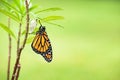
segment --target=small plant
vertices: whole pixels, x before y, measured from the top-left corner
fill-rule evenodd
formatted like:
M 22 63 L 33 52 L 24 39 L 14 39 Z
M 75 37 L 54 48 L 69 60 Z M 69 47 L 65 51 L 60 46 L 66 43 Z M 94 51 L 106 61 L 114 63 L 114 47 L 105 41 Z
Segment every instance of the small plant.
M 9 42 L 8 59 L 8 63 L 7 76 L 7 80 L 10 80 L 10 74 L 11 70 L 10 72 L 11 52 L 12 47 L 11 44 L 12 44 L 11 41 L 13 39 L 15 39 L 17 45 L 16 50 L 17 48 L 16 55 L 17 55 L 16 60 L 14 65 L 14 69 L 12 75 L 11 80 L 18 80 L 19 75 L 21 67 L 20 61 L 20 57 L 24 48 L 26 44 L 27 43 L 31 43 L 31 42 L 33 39 L 33 37 L 28 37 L 29 33 L 34 34 L 35 31 L 39 29 L 38 28 L 34 26 L 36 26 L 36 20 L 40 20 L 43 24 L 43 22 L 54 25 L 61 27 L 63 26 L 50 22 L 54 20 L 58 20 L 65 19 L 61 16 L 48 16 L 44 18 L 43 18 L 38 14 L 45 12 L 54 11 L 63 10 L 60 8 L 56 7 L 45 9 L 40 10 L 38 5 L 35 5 L 31 3 L 33 2 L 26 0 L 0 0 L 0 13 L 1 13 L 8 17 L 8 21 L 7 25 L 0 22 L 0 26 L 3 30 L 7 32 L 9 37 Z M 13 26 L 9 25 L 11 24 L 13 20 L 17 23 L 18 23 L 18 27 L 16 27 L 16 28 L 18 32 L 19 33 L 15 33 L 12 29 Z M 25 36 L 24 37 L 24 38 L 21 37 Z M 31 21 L 31 25 L 30 23 Z M 30 28 L 29 27 L 30 24 Z M 28 30 L 30 29 L 30 31 Z M 35 27 L 35 30 L 34 28 Z M 16 34 L 18 35 L 15 35 Z

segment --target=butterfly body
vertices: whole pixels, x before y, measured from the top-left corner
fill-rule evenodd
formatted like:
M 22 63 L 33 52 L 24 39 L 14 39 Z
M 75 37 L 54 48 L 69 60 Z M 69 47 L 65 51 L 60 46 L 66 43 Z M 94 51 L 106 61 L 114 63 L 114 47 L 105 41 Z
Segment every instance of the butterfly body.
M 39 29 L 36 33 L 36 35 L 31 45 L 31 46 L 33 50 L 34 51 L 38 54 L 41 54 L 47 62 L 51 62 L 52 60 L 52 47 L 49 39 L 47 34 L 45 30 L 45 27 L 41 25 Z

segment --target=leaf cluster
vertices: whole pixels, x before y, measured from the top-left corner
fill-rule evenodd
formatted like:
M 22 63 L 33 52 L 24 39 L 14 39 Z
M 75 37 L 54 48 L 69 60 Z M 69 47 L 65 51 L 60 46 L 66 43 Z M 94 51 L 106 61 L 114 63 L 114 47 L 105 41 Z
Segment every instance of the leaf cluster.
M 25 23 L 24 19 L 25 20 L 26 13 L 24 0 L 0 0 L 0 13 L 1 13 L 10 18 L 18 23 L 22 23 L 22 25 L 24 21 Z M 29 3 L 29 5 L 31 4 L 31 7 L 30 5 L 29 8 L 29 15 L 35 16 L 34 17 L 34 19 L 39 18 L 39 20 L 41 20 L 43 22 L 57 26 L 62 27 L 61 25 L 56 24 L 50 21 L 59 20 L 61 20 L 65 18 L 62 16 L 52 16 L 54 15 L 50 16 L 47 16 L 43 18 L 42 19 L 39 15 L 40 13 L 51 12 L 56 11 L 63 10 L 63 9 L 56 7 L 49 8 L 45 9 L 39 9 L 39 6 L 37 5 L 32 4 L 31 0 Z M 9 29 L 7 25 L 0 22 L 0 27 L 5 31 L 10 34 L 13 38 L 16 38 L 15 33 L 11 30 L 13 29 Z M 24 34 L 25 30 L 24 29 L 22 33 Z

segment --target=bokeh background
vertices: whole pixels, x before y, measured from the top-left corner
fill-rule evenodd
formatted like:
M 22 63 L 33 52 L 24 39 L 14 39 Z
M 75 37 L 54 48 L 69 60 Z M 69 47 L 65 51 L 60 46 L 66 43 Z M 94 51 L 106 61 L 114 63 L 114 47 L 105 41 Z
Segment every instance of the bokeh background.
M 22 80 L 76 80 L 120 80 L 120 4 L 119 0 L 65 0 L 32 0 L 34 4 L 38 4 L 43 8 L 56 7 L 60 7 L 64 9 L 63 11 L 52 12 L 45 13 L 41 13 L 41 16 L 52 15 L 60 15 L 65 17 L 65 19 L 61 21 L 58 21 L 54 22 L 64 26 L 64 29 L 51 25 L 47 24 L 43 24 L 47 27 L 47 32 L 51 41 L 53 49 L 53 60 L 51 63 L 47 63 L 41 56 L 33 52 L 31 48 L 30 44 L 27 44 L 22 54 L 21 59 L 21 70 L 19 79 Z M 7 33 L 0 28 L 0 80 L 6 80 L 7 65 L 8 43 L 8 37 Z M 16 45 L 15 40 L 12 40 L 12 49 L 11 74 L 12 74 L 13 68 L 14 62 L 15 64 L 16 50 Z M 6 17 L 2 14 L 0 14 L 0 22 L 6 23 L 7 21 L 7 17 Z M 18 25 L 12 25 L 16 27 Z M 14 31 L 17 32 L 16 28 Z

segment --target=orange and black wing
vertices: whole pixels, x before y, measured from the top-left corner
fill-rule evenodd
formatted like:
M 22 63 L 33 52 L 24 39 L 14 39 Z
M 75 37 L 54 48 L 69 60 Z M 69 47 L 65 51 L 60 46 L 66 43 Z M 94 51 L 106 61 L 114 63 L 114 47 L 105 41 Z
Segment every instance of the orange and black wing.
M 43 34 L 37 33 L 36 35 L 31 45 L 31 46 L 34 52 L 35 51 L 37 53 L 42 55 L 47 62 L 51 62 L 52 60 L 52 49 L 50 41 L 46 32 L 41 33 Z

